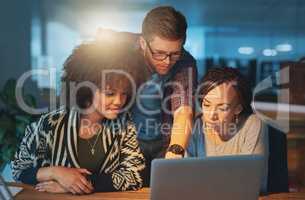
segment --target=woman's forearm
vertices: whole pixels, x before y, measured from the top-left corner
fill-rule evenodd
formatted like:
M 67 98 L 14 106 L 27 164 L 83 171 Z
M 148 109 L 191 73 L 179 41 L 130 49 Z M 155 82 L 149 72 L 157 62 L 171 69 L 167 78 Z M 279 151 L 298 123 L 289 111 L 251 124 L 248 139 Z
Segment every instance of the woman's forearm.
M 56 167 L 42 167 L 44 168 L 40 168 L 37 173 L 36 176 L 37 181 L 40 182 L 54 180 L 56 180 L 56 175 L 55 170 L 56 172 Z

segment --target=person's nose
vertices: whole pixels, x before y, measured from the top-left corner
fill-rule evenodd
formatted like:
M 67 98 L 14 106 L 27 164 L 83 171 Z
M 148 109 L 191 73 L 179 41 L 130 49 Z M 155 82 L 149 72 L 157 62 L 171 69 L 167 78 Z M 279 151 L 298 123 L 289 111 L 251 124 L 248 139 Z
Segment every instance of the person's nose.
M 171 59 L 169 54 L 164 61 L 164 64 L 165 62 L 168 66 L 171 62 Z
M 124 102 L 124 100 L 123 96 L 118 94 L 118 95 L 115 96 L 113 102 L 113 104 L 117 106 L 121 106 Z
M 209 118 L 211 121 L 215 121 L 218 120 L 218 113 L 216 109 L 214 108 L 215 109 L 211 109 L 209 112 Z

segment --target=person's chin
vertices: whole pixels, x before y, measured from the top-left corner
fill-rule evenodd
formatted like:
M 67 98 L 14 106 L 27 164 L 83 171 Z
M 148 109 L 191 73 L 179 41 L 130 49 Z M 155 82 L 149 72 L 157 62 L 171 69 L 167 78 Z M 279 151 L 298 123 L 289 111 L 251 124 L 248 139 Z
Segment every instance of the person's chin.
M 114 119 L 116 119 L 117 118 L 119 113 L 106 113 L 108 114 L 104 114 L 104 117 L 111 120 Z
M 229 140 L 231 137 L 229 135 L 223 134 L 218 134 L 219 138 L 223 141 L 225 142 Z
M 169 71 L 169 69 L 159 69 L 155 71 L 159 72 L 157 73 L 161 75 L 166 75 Z

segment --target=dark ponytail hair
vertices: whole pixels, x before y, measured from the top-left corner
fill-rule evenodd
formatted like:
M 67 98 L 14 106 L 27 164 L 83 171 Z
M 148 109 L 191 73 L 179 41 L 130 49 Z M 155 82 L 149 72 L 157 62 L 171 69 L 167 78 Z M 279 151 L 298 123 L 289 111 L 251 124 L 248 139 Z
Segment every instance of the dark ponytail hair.
M 243 109 L 240 115 L 249 115 L 253 113 L 253 111 L 251 105 L 252 100 L 253 96 L 250 87 L 249 83 L 246 79 L 237 69 L 229 67 L 219 67 L 221 68 L 216 67 L 218 68 L 213 68 L 209 69 L 205 76 L 202 79 L 199 84 L 199 89 L 197 99 L 199 100 L 200 104 L 201 105 L 204 98 L 208 93 L 209 92 L 216 87 L 224 83 L 234 82 L 233 86 L 235 89 L 239 99 L 241 105 L 242 105 Z

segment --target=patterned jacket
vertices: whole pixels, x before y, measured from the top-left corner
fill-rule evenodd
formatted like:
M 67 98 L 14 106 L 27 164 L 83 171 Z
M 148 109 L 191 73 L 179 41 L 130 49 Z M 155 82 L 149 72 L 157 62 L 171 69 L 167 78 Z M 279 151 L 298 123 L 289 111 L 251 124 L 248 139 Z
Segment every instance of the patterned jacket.
M 74 109 L 69 110 L 61 109 L 49 113 L 42 116 L 39 121 L 28 126 L 25 131 L 25 134 L 11 164 L 13 176 L 15 180 L 30 184 L 37 184 L 36 176 L 38 169 L 42 167 L 53 166 L 63 166 L 67 167 L 80 168 L 77 156 L 77 141 L 78 139 L 76 127 L 79 120 L 79 113 Z M 105 154 L 105 160 L 100 166 L 100 170 L 96 172 L 90 177 L 96 191 L 136 190 L 142 187 L 142 178 L 141 173 L 145 167 L 144 158 L 140 151 L 136 137 L 136 133 L 135 128 L 128 113 L 123 113 L 113 120 L 106 120 L 103 122 L 104 134 L 101 134 L 103 147 Z

